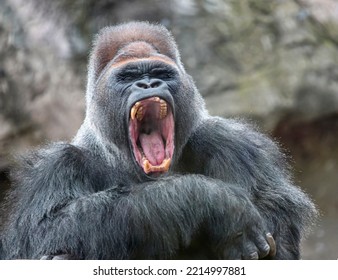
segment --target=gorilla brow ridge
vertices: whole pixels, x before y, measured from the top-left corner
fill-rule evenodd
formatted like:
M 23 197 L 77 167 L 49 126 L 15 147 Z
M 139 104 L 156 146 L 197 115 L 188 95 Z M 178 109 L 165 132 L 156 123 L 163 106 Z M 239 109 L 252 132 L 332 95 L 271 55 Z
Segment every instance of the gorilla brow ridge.
M 178 64 L 180 64 L 180 60 L 176 46 L 169 31 L 162 27 L 157 25 L 150 25 L 143 23 L 134 22 L 124 25 L 120 25 L 113 27 L 106 27 L 100 32 L 96 38 L 91 56 L 91 60 L 94 68 L 94 79 L 98 77 L 100 73 L 105 67 L 116 55 L 120 49 L 134 42 L 142 41 L 152 46 L 157 52 L 166 56 L 174 60 Z

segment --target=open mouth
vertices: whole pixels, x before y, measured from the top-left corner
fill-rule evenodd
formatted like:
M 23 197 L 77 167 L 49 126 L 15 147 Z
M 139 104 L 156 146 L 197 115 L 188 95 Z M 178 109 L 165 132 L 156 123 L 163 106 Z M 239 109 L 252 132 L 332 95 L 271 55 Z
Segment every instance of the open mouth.
M 137 162 L 146 174 L 157 172 L 167 172 L 170 166 L 174 150 L 174 120 L 171 106 L 164 100 L 159 97 L 152 97 L 136 102 L 131 108 L 130 113 L 129 132 L 134 155 Z

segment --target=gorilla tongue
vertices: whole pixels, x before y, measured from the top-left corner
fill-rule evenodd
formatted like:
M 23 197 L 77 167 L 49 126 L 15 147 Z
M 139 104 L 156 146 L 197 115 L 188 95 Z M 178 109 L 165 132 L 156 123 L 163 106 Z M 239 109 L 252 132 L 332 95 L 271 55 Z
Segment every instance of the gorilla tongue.
M 153 130 L 150 134 L 141 133 L 139 136 L 140 143 L 142 147 L 142 149 L 146 157 L 153 166 L 158 165 L 160 165 L 163 161 L 165 157 L 165 149 L 162 137 L 161 132 L 157 130 Z
M 135 159 L 144 172 L 148 174 L 167 172 L 169 169 L 174 150 L 174 118 L 171 108 L 166 101 L 157 96 L 138 101 L 133 105 L 130 111 L 129 134 Z

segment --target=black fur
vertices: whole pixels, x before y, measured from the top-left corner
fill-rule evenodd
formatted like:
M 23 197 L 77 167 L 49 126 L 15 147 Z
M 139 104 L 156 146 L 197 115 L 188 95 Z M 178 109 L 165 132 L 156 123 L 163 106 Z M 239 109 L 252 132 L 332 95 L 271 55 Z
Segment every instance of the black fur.
M 0 249 L 2 259 L 30 258 L 35 259 L 57 256 L 84 259 L 115 259 L 220 258 L 229 259 L 252 258 L 299 259 L 300 255 L 299 243 L 316 215 L 315 207 L 307 196 L 293 185 L 288 174 L 283 156 L 273 142 L 247 125 L 239 121 L 212 117 L 206 111 L 203 100 L 181 64 L 175 44 L 168 31 L 162 27 L 145 23 L 132 23 L 104 29 L 97 38 L 90 61 L 87 94 L 87 113 L 84 123 L 72 143 L 57 143 L 26 156 L 12 175 L 13 185 L 2 211 L 5 218 L 2 227 Z M 162 78 L 168 87 L 173 100 L 175 113 L 175 151 L 170 171 L 159 177 L 147 176 L 134 161 L 128 140 L 128 99 L 133 93 L 130 89 L 130 78 L 120 69 L 111 68 L 111 62 L 118 51 L 128 43 L 142 40 L 153 46 L 157 41 L 156 50 L 172 59 L 177 65 L 175 73 Z M 142 73 L 142 77 L 155 66 L 167 67 L 160 62 L 132 62 Z M 271 232 L 276 243 L 276 255 L 270 239 L 265 236 Z

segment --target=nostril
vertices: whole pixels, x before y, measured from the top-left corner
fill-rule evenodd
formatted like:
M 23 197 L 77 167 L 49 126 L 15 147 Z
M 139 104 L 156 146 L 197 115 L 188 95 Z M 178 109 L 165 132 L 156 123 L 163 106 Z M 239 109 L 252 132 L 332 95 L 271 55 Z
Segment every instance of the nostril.
M 146 89 L 150 87 L 148 83 L 142 82 L 140 81 L 136 83 L 136 86 L 143 89 Z
M 160 80 L 152 80 L 150 84 L 150 87 L 153 88 L 157 88 L 161 86 L 163 82 Z
M 146 90 L 149 89 L 154 89 L 159 88 L 165 85 L 165 84 L 162 80 L 158 79 L 150 79 L 152 80 L 147 79 L 143 79 L 143 80 L 136 81 L 134 84 L 134 86 L 140 89 Z

